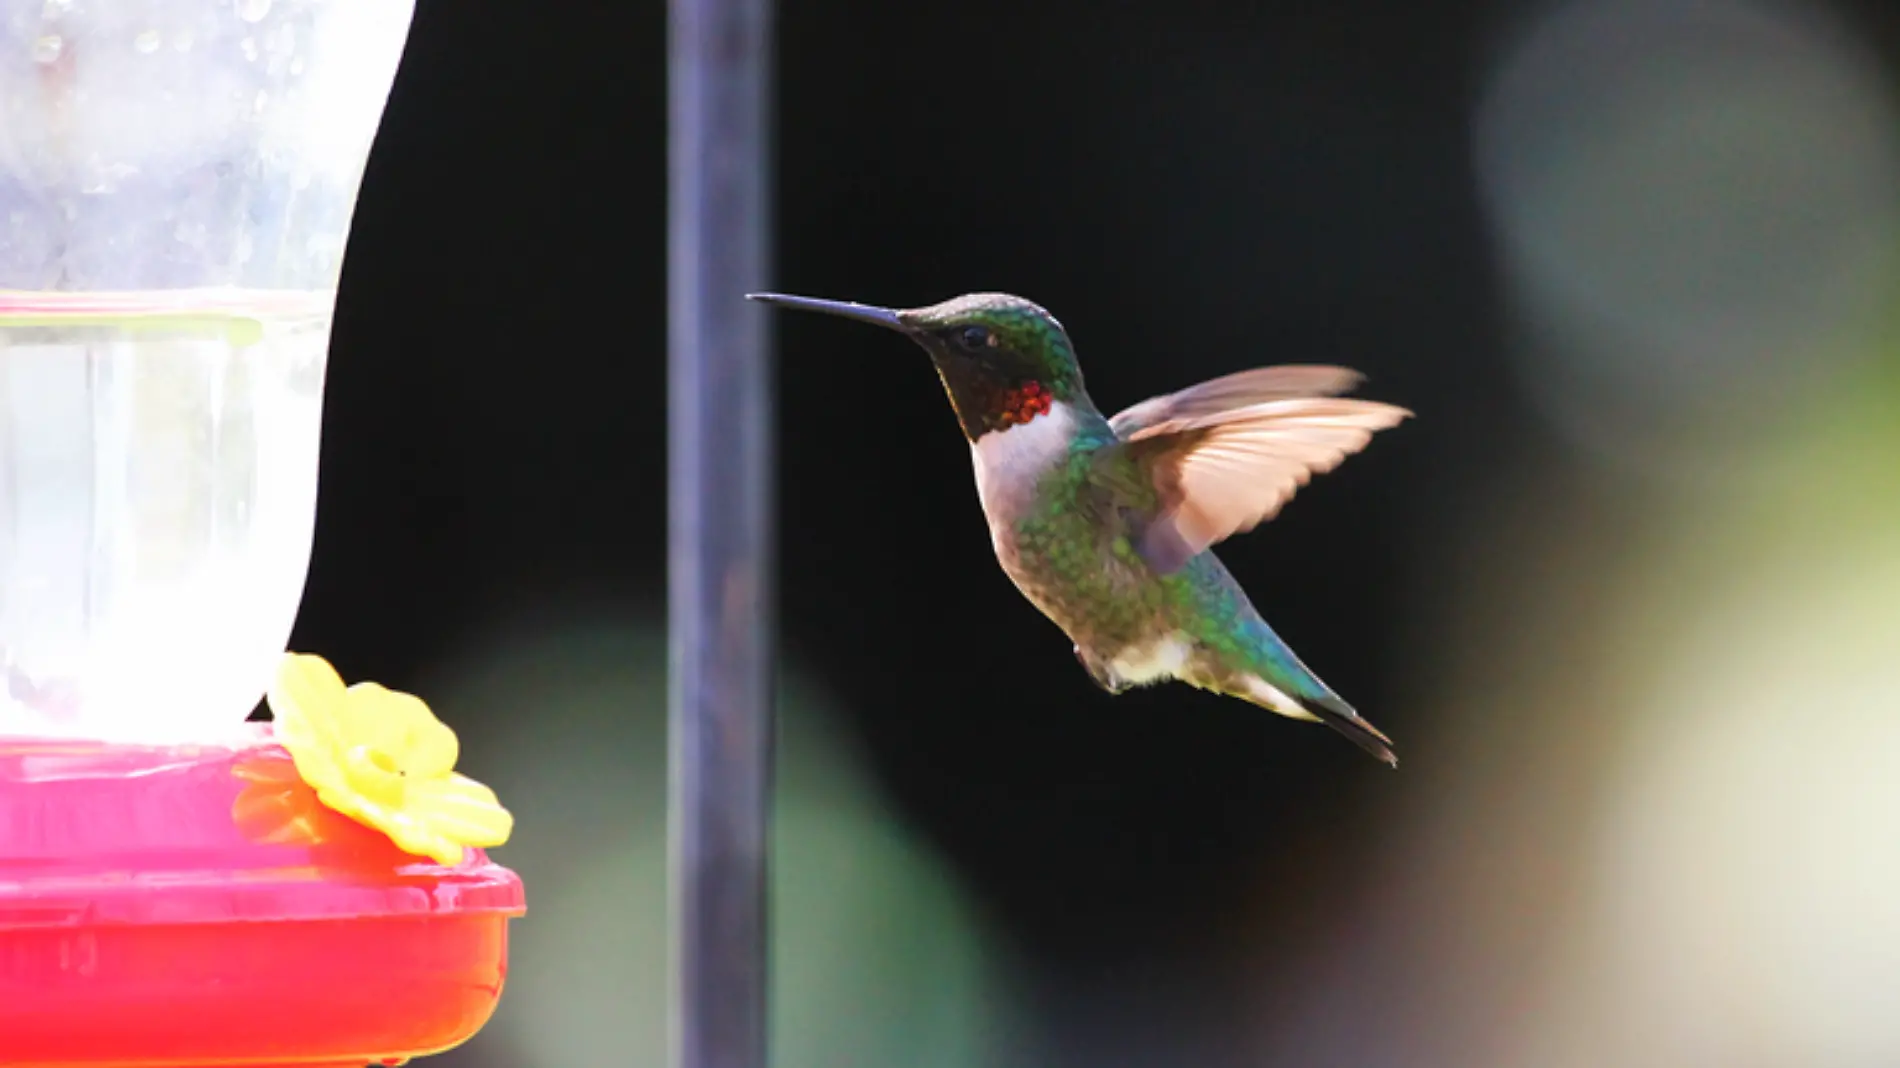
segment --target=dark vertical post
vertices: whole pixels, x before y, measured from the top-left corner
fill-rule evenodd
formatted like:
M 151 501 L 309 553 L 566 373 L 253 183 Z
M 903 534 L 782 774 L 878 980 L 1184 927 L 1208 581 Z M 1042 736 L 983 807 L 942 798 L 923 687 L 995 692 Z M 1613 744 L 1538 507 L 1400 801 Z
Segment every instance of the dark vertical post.
M 675 1068 L 763 1068 L 766 1063 L 766 899 L 770 789 L 773 579 L 772 392 L 764 314 L 743 295 L 763 286 L 767 255 L 767 100 L 771 0 L 670 0 L 669 476 L 671 669 L 669 809 L 672 877 L 672 1055 Z

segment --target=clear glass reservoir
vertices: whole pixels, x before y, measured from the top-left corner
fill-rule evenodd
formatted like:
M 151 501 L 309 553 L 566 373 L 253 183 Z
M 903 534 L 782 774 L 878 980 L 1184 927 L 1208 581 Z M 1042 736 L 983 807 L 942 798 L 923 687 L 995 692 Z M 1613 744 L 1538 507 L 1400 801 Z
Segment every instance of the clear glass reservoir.
M 362 171 L 407 34 L 412 0 L 0 0 L 0 735 L 68 735 L 132 741 L 186 741 L 230 735 L 257 703 L 284 649 L 301 595 L 314 525 L 323 380 L 335 286 Z

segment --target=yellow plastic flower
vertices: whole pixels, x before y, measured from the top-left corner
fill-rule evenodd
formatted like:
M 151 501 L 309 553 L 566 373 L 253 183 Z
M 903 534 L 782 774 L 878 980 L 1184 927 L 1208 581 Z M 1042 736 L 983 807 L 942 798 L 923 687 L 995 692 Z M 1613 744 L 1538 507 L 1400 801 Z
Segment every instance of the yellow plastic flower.
M 459 863 L 466 847 L 494 847 L 506 842 L 514 821 L 489 787 L 452 771 L 459 752 L 457 737 L 419 698 L 366 682 L 347 687 L 329 663 L 317 655 L 286 654 L 268 696 L 278 740 L 290 754 L 298 773 L 326 806 L 382 832 L 409 854 L 429 856 L 444 866 Z

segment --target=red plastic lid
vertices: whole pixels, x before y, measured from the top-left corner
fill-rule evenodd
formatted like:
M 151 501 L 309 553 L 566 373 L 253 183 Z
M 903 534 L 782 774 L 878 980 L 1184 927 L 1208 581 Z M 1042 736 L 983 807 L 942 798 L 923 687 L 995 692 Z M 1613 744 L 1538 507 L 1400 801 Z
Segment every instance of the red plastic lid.
M 110 924 L 142 925 L 476 914 L 521 915 L 526 909 L 521 879 L 473 848 L 452 868 L 402 852 L 385 835 L 328 810 L 297 775 L 287 753 L 271 740 L 267 725 L 254 724 L 228 745 L 155 747 L 83 741 L 0 738 L 0 932 L 37 927 Z

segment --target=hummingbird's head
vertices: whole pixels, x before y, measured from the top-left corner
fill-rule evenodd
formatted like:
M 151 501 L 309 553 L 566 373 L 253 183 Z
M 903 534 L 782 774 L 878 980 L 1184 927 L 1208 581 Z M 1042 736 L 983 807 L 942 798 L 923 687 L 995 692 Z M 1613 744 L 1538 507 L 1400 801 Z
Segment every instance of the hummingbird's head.
M 1048 413 L 1056 403 L 1075 404 L 1085 401 L 1081 374 L 1071 342 L 1061 324 L 1046 310 L 1025 298 L 999 293 L 971 293 L 920 309 L 898 310 L 846 302 L 763 293 L 749 295 L 749 299 L 869 322 L 907 335 L 930 355 L 966 436 L 973 442 L 988 433 L 1020 425 Z

